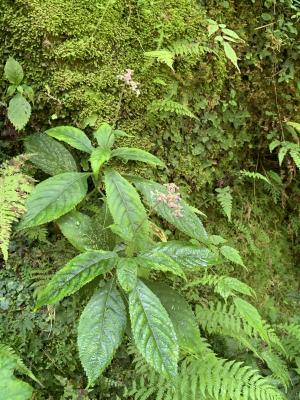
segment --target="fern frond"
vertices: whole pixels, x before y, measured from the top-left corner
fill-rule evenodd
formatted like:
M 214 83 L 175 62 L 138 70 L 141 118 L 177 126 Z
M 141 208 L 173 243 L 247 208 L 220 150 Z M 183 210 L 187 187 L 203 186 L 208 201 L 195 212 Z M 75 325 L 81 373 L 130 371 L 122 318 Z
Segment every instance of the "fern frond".
M 253 180 L 262 180 L 267 183 L 270 184 L 270 183 L 269 179 L 265 176 L 257 172 L 253 172 L 245 170 L 241 170 L 240 173 L 243 177 L 245 177 L 249 178 Z
M 149 108 L 149 112 L 155 113 L 160 112 L 170 114 L 175 114 L 178 116 L 184 116 L 196 119 L 198 119 L 189 109 L 188 107 L 178 102 L 164 99 L 165 100 L 156 100 L 152 102 Z
M 235 296 L 236 294 L 235 292 L 251 296 L 255 294 L 254 290 L 250 287 L 236 278 L 224 276 L 207 274 L 200 278 L 194 280 L 189 283 L 186 287 L 196 286 L 200 285 L 204 285 L 212 287 L 216 293 L 220 294 L 225 300 L 230 296 Z
M 276 330 L 278 330 L 281 334 L 281 341 L 286 352 L 285 356 L 289 359 L 292 360 L 300 356 L 300 325 L 296 324 L 281 324 L 276 326 Z
M 48 234 L 47 226 L 38 226 L 36 227 L 26 228 L 19 233 L 26 237 L 31 241 L 35 241 L 36 240 L 40 242 L 46 243 L 48 242 L 47 238 Z
M 299 149 L 297 150 L 292 150 L 290 151 L 290 155 L 292 158 L 295 164 L 300 171 L 300 145 L 299 147 L 298 145 Z
M 232 205 L 233 199 L 231 192 L 231 190 L 229 186 L 222 188 L 218 188 L 216 189 L 217 195 L 217 199 L 221 206 L 224 214 L 228 219 L 229 222 L 231 222 Z
M 266 363 L 268 367 L 271 371 L 273 377 L 281 382 L 287 392 L 287 388 L 290 386 L 291 382 L 288 370 L 288 366 L 287 365 L 282 359 L 282 358 L 275 353 L 270 350 L 266 350 L 261 353 L 261 355 L 263 359 Z
M 271 400 L 283 400 L 284 396 L 276 387 L 272 385 L 255 370 L 238 362 L 219 359 L 214 355 L 208 355 L 202 359 L 187 359 L 183 364 L 174 396 L 169 398 L 175 400 L 183 400 L 187 399 L 192 400 L 206 399 L 225 400 L 246 400 L 250 399 Z
M 263 400 L 283 400 L 284 396 L 272 385 L 255 370 L 238 362 L 217 358 L 214 353 L 209 353 L 200 358 L 187 357 L 181 364 L 180 372 L 175 382 L 166 381 L 166 379 L 154 372 L 150 371 L 148 366 L 144 367 L 140 363 L 136 364 L 135 368 L 138 379 L 134 380 L 130 389 L 126 389 L 124 398 L 128 398 L 136 400 L 208 400 L 254 400 L 258 399 Z
M 190 56 L 192 55 L 202 57 L 205 53 L 209 53 L 214 52 L 210 47 L 204 46 L 199 43 L 195 42 L 190 42 L 185 40 L 181 40 L 176 42 L 174 42 L 170 47 L 169 45 L 169 49 L 174 55 L 175 56 L 179 56 L 183 57 L 186 56 Z
M 28 160 L 28 156 L 20 155 L 5 163 L 4 163 L 0 169 L 0 219 L 1 223 L 0 228 L 0 246 L 5 262 L 8 258 L 8 249 L 10 237 L 11 236 L 12 224 L 18 220 L 26 210 L 24 205 L 27 197 L 33 187 L 33 179 L 21 172 L 24 163 Z

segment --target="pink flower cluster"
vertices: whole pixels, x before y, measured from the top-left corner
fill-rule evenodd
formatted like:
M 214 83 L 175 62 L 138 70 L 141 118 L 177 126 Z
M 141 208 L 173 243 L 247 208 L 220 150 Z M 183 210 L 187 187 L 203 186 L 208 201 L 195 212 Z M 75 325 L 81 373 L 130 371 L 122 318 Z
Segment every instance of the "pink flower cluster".
M 160 192 L 156 190 L 155 192 L 152 192 L 152 194 L 155 198 L 157 202 L 161 203 L 165 203 L 172 211 L 174 216 L 179 217 L 183 217 L 183 207 L 180 203 L 181 201 L 181 197 L 179 192 L 179 188 L 173 183 L 163 185 L 167 188 L 167 193 Z
M 139 87 L 140 83 L 133 80 L 132 78 L 134 71 L 130 69 L 126 69 L 124 73 L 122 75 L 118 75 L 117 78 L 125 82 L 136 95 L 138 96 L 140 95 L 140 91 Z

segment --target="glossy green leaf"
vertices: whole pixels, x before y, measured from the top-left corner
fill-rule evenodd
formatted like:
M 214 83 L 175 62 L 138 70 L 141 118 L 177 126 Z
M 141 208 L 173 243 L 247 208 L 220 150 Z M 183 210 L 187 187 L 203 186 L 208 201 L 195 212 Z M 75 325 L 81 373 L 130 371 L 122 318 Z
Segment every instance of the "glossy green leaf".
M 58 140 L 63 141 L 67 143 L 71 146 L 77 149 L 88 153 L 92 153 L 93 147 L 89 139 L 83 131 L 77 128 L 70 126 L 59 126 L 50 129 L 46 131 L 46 134 Z
M 73 172 L 62 173 L 46 180 L 37 185 L 27 200 L 25 204 L 27 212 L 22 219 L 18 229 L 22 229 L 43 224 L 49 222 L 58 218 L 70 211 L 79 203 L 82 201 L 86 194 L 87 190 L 87 178 L 90 174 Z
M 223 45 L 225 54 L 226 56 L 238 70 L 239 72 L 240 70 L 238 64 L 238 59 L 236 53 L 232 47 L 228 42 L 224 41 L 223 40 Z
M 107 250 L 113 247 L 115 243 L 112 237 L 111 231 L 100 223 L 95 217 L 93 218 L 77 211 L 72 211 L 60 218 L 57 222 L 63 234 L 70 242 L 74 247 L 81 251 L 85 251 L 90 249 L 101 250 Z
M 8 118 L 17 130 L 20 130 L 24 128 L 28 122 L 30 118 L 31 112 L 31 107 L 29 103 L 24 96 L 20 94 L 17 94 L 10 100 L 8 108 L 7 113 Z
M 104 123 L 100 125 L 100 126 L 94 133 L 94 137 L 95 137 L 99 146 L 100 147 L 104 149 L 110 149 L 113 145 L 115 140 L 115 136 L 112 128 L 109 124 L 105 123 Z
M 220 250 L 221 254 L 228 260 L 236 264 L 243 266 L 245 266 L 239 252 L 235 249 L 229 246 L 225 245 L 220 248 Z
M 137 263 L 135 259 L 136 258 L 120 258 L 118 259 L 117 270 L 117 276 L 119 283 L 124 291 L 128 292 L 132 291 L 135 287 L 137 283 Z
M 174 273 L 172 274 L 185 278 L 185 274 L 181 266 L 173 259 L 166 254 L 162 252 L 153 252 L 149 253 L 142 253 L 136 257 L 136 260 L 141 267 L 148 269 L 153 269 L 158 271 Z
M 98 177 L 101 166 L 110 159 L 111 153 L 110 149 L 99 147 L 97 147 L 97 148 L 93 150 L 90 159 L 91 166 L 94 174 L 96 178 Z
M 90 250 L 77 256 L 71 260 L 61 269 L 56 273 L 45 288 L 40 291 L 36 307 L 37 308 L 47 304 L 54 304 L 63 298 L 72 294 L 79 290 L 79 289 L 99 275 L 104 274 L 111 270 L 117 258 L 117 254 L 109 251 L 95 250 Z
M 191 308 L 184 298 L 177 293 L 177 291 L 164 284 L 153 282 L 147 282 L 148 286 L 159 299 L 166 310 L 173 324 L 178 340 L 180 348 L 185 351 L 195 354 L 199 353 L 203 346 L 201 339 L 197 321 Z
M 21 83 L 24 77 L 23 69 L 19 62 L 14 59 L 15 58 L 9 57 L 7 61 L 6 62 L 4 69 L 4 75 L 7 80 L 12 84 L 17 86 Z
M 184 267 L 184 271 L 191 271 L 196 270 L 202 267 L 206 267 L 212 264 L 213 260 L 213 256 L 209 249 L 204 247 L 200 247 L 189 242 L 185 241 L 170 240 L 172 241 L 158 243 L 155 246 L 143 253 L 148 259 L 151 259 L 152 255 L 160 254 L 164 254 L 168 256 L 181 266 Z
M 148 164 L 155 165 L 163 167 L 165 167 L 165 164 L 159 159 L 155 156 L 148 152 L 140 149 L 134 148 L 122 147 L 120 147 L 112 151 L 111 156 L 114 157 L 120 158 L 126 161 L 131 160 L 144 162 Z
M 182 212 L 182 216 L 180 217 L 175 215 L 172 209 L 162 202 L 158 202 L 154 194 L 158 192 L 166 194 L 167 191 L 165 186 L 152 181 L 137 177 L 130 177 L 130 179 L 142 194 L 149 205 L 156 213 L 173 225 L 182 232 L 191 237 L 200 240 L 207 239 L 207 234 L 203 226 L 201 221 L 185 201 L 181 200 Z
M 109 281 L 94 294 L 86 306 L 80 318 L 78 329 L 78 346 L 80 359 L 89 381 L 89 385 L 92 385 L 110 363 L 113 357 L 115 352 L 121 343 L 126 324 L 127 319 L 125 306 L 120 294 L 116 288 L 113 281 Z
M 156 371 L 165 375 L 171 378 L 175 378 L 177 374 L 178 351 L 178 343 L 175 331 L 167 312 L 158 298 L 142 281 L 138 280 L 137 286 L 129 295 L 129 307 L 132 330 L 136 346 L 139 351 L 146 360 Z
M 113 170 L 109 170 L 105 172 L 105 183 L 107 202 L 110 212 L 122 236 L 123 240 L 128 241 L 135 241 L 137 245 L 137 248 L 142 248 L 149 235 L 149 226 L 146 212 L 137 192 L 131 184 L 117 172 Z
M 25 148 L 27 153 L 34 154 L 30 157 L 30 161 L 34 163 L 35 165 L 46 173 L 50 175 L 56 175 L 61 173 L 68 172 L 77 171 L 76 163 L 73 157 L 69 151 L 60 143 L 48 136 L 44 134 L 36 134 L 30 136 L 26 138 L 25 143 Z

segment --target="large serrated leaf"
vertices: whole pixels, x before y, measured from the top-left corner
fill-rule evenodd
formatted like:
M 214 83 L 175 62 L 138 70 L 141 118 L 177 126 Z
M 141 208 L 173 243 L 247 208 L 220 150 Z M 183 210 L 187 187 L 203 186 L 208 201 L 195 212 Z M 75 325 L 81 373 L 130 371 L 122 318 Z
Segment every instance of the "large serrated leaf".
M 72 211 L 60 218 L 57 222 L 63 234 L 70 242 L 74 247 L 81 251 L 85 251 L 89 249 L 102 250 L 108 250 L 114 246 L 114 241 L 112 237 L 111 231 L 101 224 L 97 219 L 76 211 Z
M 4 75 L 7 80 L 12 84 L 18 86 L 22 82 L 24 75 L 22 67 L 18 61 L 11 57 L 9 57 L 5 65 L 4 70 Z
M 109 251 L 94 250 L 90 250 L 77 256 L 71 260 L 60 270 L 56 273 L 45 288 L 40 291 L 36 307 L 37 308 L 47 304 L 53 304 L 65 297 L 71 295 L 77 291 L 87 283 L 91 281 L 99 275 L 104 274 L 112 268 L 114 263 L 117 258 L 117 254 Z
M 113 170 L 109 170 L 105 172 L 105 183 L 107 202 L 110 212 L 118 229 L 120 236 L 122 233 L 122 239 L 128 241 L 135 241 L 137 245 L 137 248 L 143 248 L 149 234 L 149 225 L 146 212 L 137 192 L 133 186 L 117 172 Z
M 117 275 L 118 281 L 120 285 L 124 291 L 128 292 L 132 291 L 135 287 L 137 283 L 137 265 L 138 265 L 135 258 L 120 258 L 118 259 L 117 270 Z
M 184 267 L 184 271 L 192 271 L 196 270 L 200 268 L 209 266 L 213 264 L 214 258 L 211 252 L 208 248 L 196 246 L 191 243 L 187 241 L 180 241 L 174 240 L 172 241 L 164 242 L 156 244 L 156 245 L 143 253 L 148 259 L 151 259 L 152 255 L 159 254 L 164 254 L 172 258 L 175 262 Z
M 25 97 L 20 94 L 16 94 L 10 101 L 8 106 L 7 115 L 10 121 L 18 131 L 24 128 L 28 122 L 30 118 L 31 112 L 31 107 L 29 103 L 26 99 Z
M 151 252 L 151 254 L 147 253 L 142 253 L 135 258 L 139 265 L 146 269 L 153 269 L 158 271 L 167 272 L 174 273 L 172 274 L 176 275 L 186 279 L 185 274 L 182 268 L 179 264 L 166 254 L 159 252 Z
M 207 234 L 200 220 L 185 201 L 181 200 L 182 212 L 182 216 L 178 216 L 174 215 L 173 209 L 169 208 L 164 202 L 158 202 L 155 196 L 155 193 L 159 192 L 167 195 L 167 190 L 165 186 L 152 181 L 137 177 L 132 177 L 131 175 L 130 179 L 136 187 L 142 194 L 151 208 L 159 215 L 187 235 L 197 239 L 202 240 L 207 238 Z
M 120 294 L 116 288 L 113 281 L 109 281 L 101 288 L 97 290 L 88 303 L 83 312 L 80 318 L 78 329 L 78 344 L 80 359 L 89 381 L 89 385 L 93 384 L 102 373 L 111 361 L 116 350 L 121 343 L 127 320 L 125 306 Z
M 166 311 L 158 298 L 143 282 L 139 280 L 135 289 L 129 295 L 129 307 L 132 330 L 136 346 L 141 354 L 146 360 L 156 371 L 165 375 L 173 379 L 177 374 L 178 350 L 178 344 L 176 334 L 172 323 Z
M 111 151 L 107 148 L 97 147 L 97 148 L 93 150 L 90 159 L 91 166 L 96 179 L 98 178 L 99 172 L 102 165 L 109 160 L 111 155 Z
M 144 162 L 153 165 L 157 165 L 165 168 L 165 164 L 159 159 L 155 156 L 148 152 L 140 149 L 134 148 L 123 147 L 120 147 L 112 151 L 111 156 L 114 157 L 120 158 L 126 161 L 131 160 Z
M 82 201 L 86 194 L 87 190 L 87 178 L 90 174 L 73 172 L 62 173 L 46 180 L 37 185 L 27 200 L 25 204 L 27 211 L 19 225 L 19 229 L 22 229 L 43 224 L 49 222 L 58 218 L 70 211 L 79 203 Z
M 73 147 L 79 150 L 89 153 L 93 152 L 93 147 L 89 139 L 83 131 L 77 128 L 69 126 L 57 126 L 59 127 L 52 128 L 46 131 L 45 133 L 54 138 L 58 140 L 63 141 L 67 143 Z
M 157 296 L 168 313 L 174 327 L 178 340 L 180 348 L 185 351 L 195 354 L 199 353 L 203 347 L 197 321 L 191 308 L 184 298 L 178 294 L 175 290 L 166 285 L 154 282 L 146 282 L 149 287 Z
M 30 136 L 26 138 L 25 142 L 25 146 L 27 153 L 33 154 L 30 159 L 36 166 L 45 172 L 50 175 L 56 175 L 61 173 L 68 172 L 77 171 L 76 163 L 73 157 L 69 151 L 60 143 L 48 136 L 44 134 L 36 134 Z

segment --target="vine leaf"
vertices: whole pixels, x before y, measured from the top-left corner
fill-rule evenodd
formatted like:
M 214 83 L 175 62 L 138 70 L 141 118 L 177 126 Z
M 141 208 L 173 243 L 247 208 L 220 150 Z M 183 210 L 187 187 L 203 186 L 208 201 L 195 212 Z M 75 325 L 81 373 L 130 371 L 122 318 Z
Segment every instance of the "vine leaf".
M 111 155 L 111 151 L 107 148 L 97 147 L 97 148 L 93 150 L 90 159 L 91 166 L 96 179 L 98 178 L 99 172 L 102 165 L 109 160 Z
M 237 61 L 238 63 L 238 59 L 235 51 L 229 43 L 225 41 L 223 41 L 223 45 L 224 51 L 226 56 L 238 70 L 240 73 L 240 71 Z
M 163 306 L 166 310 L 172 322 L 178 339 L 179 345 L 181 349 L 190 353 L 197 354 L 203 346 L 196 318 L 191 308 L 184 298 L 177 293 L 177 291 L 164 284 L 153 282 L 147 282 L 147 285 L 160 300 Z
M 134 148 L 122 147 L 120 147 L 112 151 L 112 157 L 115 157 L 120 158 L 126 161 L 131 160 L 144 162 L 152 165 L 157 166 L 165 167 L 165 164 L 159 159 L 155 156 L 148 152 L 140 149 Z
M 16 94 L 10 101 L 8 106 L 7 115 L 10 121 L 18 131 L 24 128 L 28 122 L 30 118 L 31 112 L 31 108 L 30 104 L 26 99 L 25 97 L 20 94 Z
M 130 179 L 136 187 L 142 194 L 152 210 L 152 207 L 156 213 L 173 225 L 182 232 L 191 237 L 200 240 L 206 240 L 207 234 L 199 218 L 185 201 L 181 200 L 182 212 L 182 216 L 180 217 L 175 216 L 172 209 L 162 202 L 157 202 L 156 196 L 152 195 L 158 191 L 167 195 L 167 190 L 165 186 L 152 181 L 137 177 L 130 176 Z
M 82 201 L 86 194 L 87 190 L 87 177 L 90 175 L 86 173 L 68 172 L 47 179 L 37 185 L 27 200 L 25 204 L 27 211 L 19 225 L 19 229 L 22 229 L 39 225 L 49 222 L 58 218 L 70 211 L 79 203 Z
M 129 294 L 129 308 L 132 330 L 136 346 L 139 351 L 146 360 L 156 371 L 174 379 L 177 374 L 178 350 L 178 344 L 176 334 L 172 323 L 165 309 L 158 298 L 142 281 L 138 280 L 136 288 Z
M 43 171 L 48 174 L 53 176 L 61 173 L 68 172 L 77 171 L 76 163 L 73 157 L 69 151 L 60 143 L 48 136 L 44 134 L 36 134 L 30 136 L 26 138 L 25 143 L 26 152 L 32 154 L 30 161 Z
M 23 69 L 19 62 L 14 59 L 15 58 L 9 57 L 5 65 L 4 70 L 4 75 L 7 80 L 12 84 L 18 86 L 22 81 L 24 77 L 24 74 Z
M 113 357 L 115 352 L 121 343 L 127 320 L 125 305 L 120 294 L 116 288 L 112 280 L 107 282 L 104 286 L 97 290 L 86 306 L 80 318 L 78 329 L 78 346 L 80 359 L 89 381 L 89 386 L 91 386 L 109 364 Z
M 137 263 L 135 259 L 136 258 L 120 258 L 118 259 L 117 270 L 117 275 L 118 281 L 120 285 L 125 292 L 129 292 L 133 290 L 135 287 L 137 283 Z
M 71 260 L 60 270 L 55 274 L 46 287 L 40 291 L 36 307 L 37 308 L 47 304 L 54 304 L 63 298 L 72 294 L 79 290 L 79 289 L 99 275 L 104 274 L 111 270 L 117 257 L 116 253 L 108 251 L 95 250 L 91 250 L 77 256 Z
M 88 153 L 92 153 L 93 147 L 89 139 L 83 131 L 77 128 L 69 126 L 59 126 L 50 129 L 46 131 L 46 134 L 58 140 L 63 141 L 67 143 L 73 147 L 77 149 Z
M 105 184 L 108 207 L 116 225 L 115 229 L 124 241 L 135 241 L 138 248 L 143 248 L 148 237 L 149 233 L 149 225 L 147 215 L 144 207 L 135 188 L 124 178 L 117 172 L 113 170 L 107 170 L 105 173 Z

